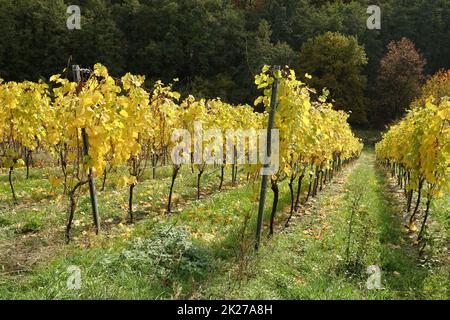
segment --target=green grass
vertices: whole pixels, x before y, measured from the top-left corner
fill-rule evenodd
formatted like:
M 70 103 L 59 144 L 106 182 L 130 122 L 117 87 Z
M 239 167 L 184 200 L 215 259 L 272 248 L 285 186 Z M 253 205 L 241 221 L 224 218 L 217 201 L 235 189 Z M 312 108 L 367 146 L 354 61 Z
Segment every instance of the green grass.
M 258 183 L 246 183 L 244 174 L 240 174 L 241 184 L 231 189 L 228 179 L 229 171 L 226 172 L 226 184 L 221 194 L 216 191 L 219 182 L 218 173 L 206 174 L 203 179 L 203 194 L 201 200 L 196 200 L 196 176 L 190 173 L 190 168 L 185 168 L 177 181 L 175 189 L 175 214 L 168 217 L 165 213 L 170 170 L 157 180 L 147 179 L 136 188 L 135 208 L 143 220 L 131 226 L 125 224 L 126 212 L 123 207 L 127 198 L 127 190 L 114 188 L 114 175 L 108 181 L 107 192 L 99 193 L 100 213 L 107 228 L 100 237 L 92 236 L 90 225 L 90 204 L 87 196 L 81 196 L 74 222 L 73 243 L 67 246 L 62 243 L 65 218 L 66 199 L 55 196 L 50 200 L 34 203 L 31 199 L 21 198 L 22 203 L 14 208 L 10 203 L 11 211 L 1 211 L 3 229 L 12 231 L 2 240 L 11 247 L 20 241 L 27 248 L 19 254 L 26 255 L 36 247 L 48 247 L 51 252 L 51 256 L 29 272 L 9 273 L 0 278 L 0 298 L 54 298 L 168 298 L 182 294 L 193 295 L 196 279 L 179 279 L 173 283 L 151 281 L 150 276 L 102 265 L 108 254 L 119 254 L 130 246 L 130 239 L 151 237 L 155 228 L 163 224 L 168 224 L 180 226 L 189 231 L 193 242 L 203 249 L 211 259 L 211 271 L 225 259 L 233 258 L 243 213 L 256 211 L 255 199 L 258 189 Z M 67 268 L 72 265 L 78 265 L 83 271 L 83 290 L 75 292 L 66 289 Z M 12 258 L 0 261 L 4 268 L 11 268 L 13 263 L 22 259 L 14 259 L 14 253 Z M 32 188 L 19 177 L 16 184 L 20 188 Z M 48 239 L 57 243 L 42 243 L 28 239 Z M 40 183 L 33 180 L 41 177 L 37 174 L 29 185 L 35 185 Z M 281 198 L 281 204 L 285 203 L 287 199 Z M 282 191 L 287 191 L 283 184 Z
M 387 181 L 384 172 L 374 166 L 373 155 L 367 151 L 349 173 L 344 185 L 335 185 L 325 191 L 314 206 L 306 211 L 293 228 L 286 232 L 277 236 L 263 248 L 257 257 L 253 257 L 249 274 L 244 276 L 241 285 L 235 285 L 236 280 L 229 275 L 222 277 L 222 281 L 214 280 L 206 293 L 206 297 L 217 298 L 244 299 L 425 299 L 429 298 L 446 299 L 450 298 L 449 265 L 440 263 L 438 259 L 445 259 L 441 254 L 432 255 L 435 262 L 425 266 L 418 259 L 418 249 L 409 242 L 402 223 L 397 201 L 386 190 Z M 363 195 L 358 209 L 366 215 L 358 217 L 359 223 L 352 237 L 350 249 L 351 263 L 347 262 L 345 250 L 348 238 L 348 224 L 352 200 L 359 190 Z M 381 282 L 384 289 L 368 290 L 366 284 L 367 279 L 366 268 L 372 265 L 380 266 L 381 272 Z M 358 249 L 362 243 L 364 249 Z
M 375 165 L 373 152 L 367 149 L 357 162 L 349 166 L 293 219 L 290 227 L 282 231 L 289 202 L 287 182 L 281 183 L 277 230 L 273 238 L 267 239 L 267 222 L 273 194 L 268 194 L 262 247 L 257 255 L 253 250 L 253 243 L 259 183 L 246 182 L 244 173 L 240 176 L 241 184 L 232 189 L 228 182 L 224 191 L 217 193 L 218 172 L 204 176 L 202 199 L 196 200 L 196 176 L 186 167 L 176 185 L 175 214 L 168 216 L 164 214 L 171 169 L 160 172 L 157 180 L 146 178 L 136 189 L 135 208 L 140 219 L 133 225 L 125 224 L 127 191 L 114 186 L 120 173 L 110 175 L 106 192 L 99 193 L 100 210 L 105 229 L 100 237 L 92 234 L 89 200 L 87 196 L 81 197 L 75 219 L 74 240 L 69 246 L 62 243 L 67 199 L 56 196 L 42 176 L 48 169 L 33 169 L 31 179 L 26 182 L 21 171 L 16 174 L 17 188 L 22 190 L 18 207 L 3 201 L 0 214 L 0 248 L 10 249 L 0 257 L 0 295 L 1 299 L 176 299 L 180 298 L 203 299 L 207 298 L 256 299 L 402 299 L 449 298 L 449 264 L 447 251 L 449 223 L 444 199 L 433 204 L 429 236 L 430 245 L 426 250 L 425 258 L 419 258 L 417 248 L 403 226 L 401 199 L 391 192 L 384 170 Z M 383 290 L 368 290 L 366 268 L 372 265 L 380 266 Z M 81 290 L 67 289 L 68 269 L 71 265 L 81 268 Z M 354 213 L 348 258 L 346 250 L 349 232 L 349 218 L 356 207 L 352 204 L 358 195 L 362 196 Z M 0 176 L 3 186 L 0 195 L 6 198 L 9 191 L 4 176 Z M 175 231 L 170 237 L 158 236 L 165 227 Z M 247 212 L 250 216 L 247 228 L 242 228 Z M 151 244 L 143 250 L 137 241 Z M 153 255 L 168 258 L 159 261 Z

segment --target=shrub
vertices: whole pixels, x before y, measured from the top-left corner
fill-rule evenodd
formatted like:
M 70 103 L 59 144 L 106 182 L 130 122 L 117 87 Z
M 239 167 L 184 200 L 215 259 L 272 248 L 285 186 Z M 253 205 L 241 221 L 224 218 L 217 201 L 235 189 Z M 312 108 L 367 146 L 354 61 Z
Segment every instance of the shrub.
M 188 276 L 197 277 L 203 275 L 210 262 L 210 257 L 207 251 L 191 240 L 189 233 L 182 228 L 173 226 L 164 226 L 156 229 L 151 237 L 144 239 L 139 238 L 134 240 L 128 249 L 124 250 L 114 259 L 108 259 L 109 263 L 118 262 L 120 265 L 128 267 L 135 271 L 146 273 L 153 277 L 163 280 L 168 280 L 178 276 Z

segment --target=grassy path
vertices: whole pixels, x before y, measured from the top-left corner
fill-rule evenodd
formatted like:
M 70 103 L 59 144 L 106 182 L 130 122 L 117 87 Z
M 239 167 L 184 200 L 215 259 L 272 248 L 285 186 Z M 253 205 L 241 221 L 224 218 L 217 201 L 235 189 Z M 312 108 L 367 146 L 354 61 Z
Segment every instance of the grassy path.
M 450 299 L 450 283 L 448 254 L 444 252 L 431 252 L 424 258 L 420 259 L 418 255 L 418 247 L 414 245 L 414 235 L 408 234 L 404 225 L 401 199 L 389 183 L 384 171 L 376 165 L 373 153 L 369 150 L 364 152 L 358 161 L 346 169 L 328 189 L 296 219 L 294 226 L 268 243 L 250 265 L 249 269 L 243 277 L 240 285 L 233 284 L 229 277 L 224 277 L 222 283 L 215 282 L 207 291 L 206 296 L 216 298 L 265 299 Z M 379 290 L 376 283 L 377 272 L 371 276 L 373 289 L 368 289 L 367 282 L 370 275 L 366 273 L 369 266 L 372 273 L 379 268 Z

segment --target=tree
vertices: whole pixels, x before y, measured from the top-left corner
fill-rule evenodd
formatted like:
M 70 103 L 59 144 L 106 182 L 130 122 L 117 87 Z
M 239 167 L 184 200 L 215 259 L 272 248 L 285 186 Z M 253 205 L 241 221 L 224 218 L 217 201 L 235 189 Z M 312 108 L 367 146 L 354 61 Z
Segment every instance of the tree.
M 414 98 L 418 96 L 420 92 L 421 83 L 423 79 L 423 70 L 425 65 L 425 61 L 421 54 L 416 49 L 413 42 L 406 38 L 403 38 L 399 41 L 393 41 L 387 45 L 388 52 L 381 60 L 377 79 L 378 113 L 378 120 L 383 122 L 395 120 L 402 116 Z M 386 119 L 379 119 L 383 115 Z
M 363 124 L 367 122 L 364 92 L 366 85 L 367 79 L 363 73 L 363 68 L 368 62 L 363 46 L 358 44 L 357 38 L 350 36 L 346 36 L 339 33 L 326 32 L 326 33 L 317 37 L 308 40 L 302 47 L 300 54 L 299 69 L 301 74 L 309 73 L 313 75 L 312 79 L 307 81 L 310 85 L 321 92 L 323 88 L 328 88 L 332 93 L 331 98 L 335 100 L 336 109 L 352 112 L 349 121 L 354 124 Z
M 421 89 L 421 95 L 418 99 L 413 102 L 412 107 L 416 107 L 425 104 L 426 100 L 432 97 L 439 102 L 443 98 L 447 96 L 450 97 L 450 69 L 448 70 L 441 70 L 439 71 L 428 79 Z
M 295 51 L 285 42 L 272 43 L 271 39 L 272 31 L 269 23 L 265 20 L 261 20 L 257 30 L 252 34 L 249 37 L 247 45 L 247 49 L 248 67 L 252 76 L 256 75 L 264 65 L 293 65 L 295 61 Z
M 66 27 L 66 7 L 63 0 L 50 1 L 40 0 L 24 0 L 20 1 L 0 0 L 0 28 L 2 32 L 0 39 L 0 76 L 10 81 L 37 80 L 44 76 L 48 76 L 56 72 L 60 72 L 67 64 L 67 57 L 63 51 L 66 46 L 68 31 Z
M 82 6 L 82 13 L 81 30 L 72 30 L 68 32 L 68 42 L 65 47 L 66 51 L 65 59 L 67 60 L 69 56 L 73 56 L 73 63 L 85 66 L 92 66 L 97 63 L 101 63 L 108 66 L 111 74 L 116 75 L 121 74 L 126 70 L 125 61 L 127 46 L 123 44 L 125 36 L 119 28 L 112 12 L 111 6 L 106 0 L 87 0 L 85 5 Z
M 448 45 L 450 38 L 450 0 L 426 0 L 428 1 L 416 0 L 401 1 L 395 0 L 388 0 L 379 5 L 382 7 L 382 30 L 383 44 L 386 45 L 393 40 L 397 40 L 405 37 L 412 40 L 427 61 L 425 68 L 425 74 L 432 74 L 443 68 L 447 68 L 450 64 L 450 46 Z

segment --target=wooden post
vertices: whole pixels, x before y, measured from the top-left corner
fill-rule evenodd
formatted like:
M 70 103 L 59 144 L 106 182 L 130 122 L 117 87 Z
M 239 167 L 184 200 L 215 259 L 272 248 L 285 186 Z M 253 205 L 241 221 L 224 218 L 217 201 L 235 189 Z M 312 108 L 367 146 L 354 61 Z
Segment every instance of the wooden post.
M 94 224 L 96 229 L 96 233 L 97 235 L 100 231 L 100 225 L 99 221 L 98 204 L 96 194 L 96 189 L 92 169 L 89 169 L 88 173 L 89 189 L 92 209 Z M 84 154 L 85 158 L 89 157 L 88 153 L 89 151 L 89 147 L 88 136 L 85 129 L 83 127 L 82 132 L 83 144 L 84 150 Z
M 96 234 L 99 234 L 100 230 L 100 222 L 98 210 L 98 204 L 97 200 L 95 183 L 91 167 L 88 172 L 88 176 L 89 188 L 91 203 L 94 225 L 96 230 Z M 85 159 L 89 157 L 89 145 L 88 136 L 85 128 L 82 128 L 83 152 Z M 80 68 L 77 64 L 73 66 L 74 79 L 77 83 L 81 82 Z
M 269 160 L 271 156 L 271 139 L 272 135 L 271 130 L 273 129 L 276 109 L 278 100 L 277 96 L 278 92 L 278 79 L 276 75 L 275 77 L 272 89 L 271 101 L 267 132 L 266 150 L 266 154 Z M 268 179 L 268 175 L 264 174 L 262 177 L 262 179 L 258 212 L 256 232 L 256 237 L 255 250 L 259 249 L 263 220 L 264 209 L 266 196 Z M 273 74 L 280 70 L 280 66 L 274 66 Z M 263 168 L 267 168 L 271 165 L 266 160 Z

